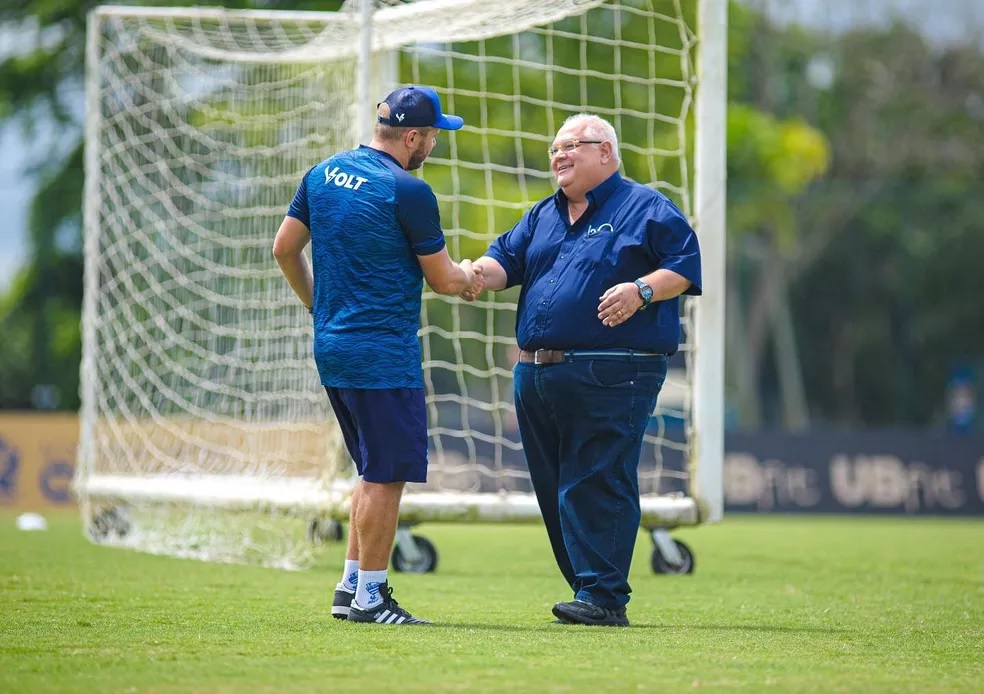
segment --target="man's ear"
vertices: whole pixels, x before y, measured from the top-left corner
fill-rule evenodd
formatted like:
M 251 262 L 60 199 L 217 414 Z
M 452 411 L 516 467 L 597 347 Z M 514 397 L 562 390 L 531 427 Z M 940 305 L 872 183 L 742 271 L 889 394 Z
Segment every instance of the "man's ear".
M 605 141 L 601 143 L 600 147 L 602 151 L 603 158 L 605 164 L 613 158 L 613 147 L 611 142 Z

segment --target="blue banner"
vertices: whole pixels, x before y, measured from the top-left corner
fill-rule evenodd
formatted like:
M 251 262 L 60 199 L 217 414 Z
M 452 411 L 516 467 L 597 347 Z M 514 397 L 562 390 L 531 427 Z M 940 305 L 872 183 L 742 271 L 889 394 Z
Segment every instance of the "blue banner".
M 732 433 L 727 435 L 724 480 L 726 512 L 783 512 L 951 515 L 955 516 L 984 515 L 984 437 L 897 431 L 855 433 L 811 433 L 800 435 L 777 433 Z

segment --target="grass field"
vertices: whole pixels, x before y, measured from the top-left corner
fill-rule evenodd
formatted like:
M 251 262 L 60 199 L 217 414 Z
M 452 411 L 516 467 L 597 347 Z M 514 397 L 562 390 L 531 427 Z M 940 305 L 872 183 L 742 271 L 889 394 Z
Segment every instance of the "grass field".
M 984 521 L 763 517 L 731 517 L 720 525 L 676 532 L 696 552 L 697 572 L 691 576 L 657 576 L 647 570 L 651 542 L 640 534 L 633 574 L 632 629 L 553 625 L 549 610 L 553 602 L 571 597 L 553 564 L 542 529 L 536 526 L 428 525 L 418 530 L 436 543 L 442 559 L 437 574 L 390 576 L 397 599 L 414 613 L 438 622 L 434 627 L 381 627 L 337 622 L 329 617 L 330 598 L 341 567 L 342 546 L 330 545 L 317 568 L 297 573 L 172 559 L 91 545 L 82 538 L 76 516 L 51 517 L 47 533 L 16 532 L 12 512 L 0 513 L 0 692 L 626 692 L 630 691 L 909 692 L 984 692 Z

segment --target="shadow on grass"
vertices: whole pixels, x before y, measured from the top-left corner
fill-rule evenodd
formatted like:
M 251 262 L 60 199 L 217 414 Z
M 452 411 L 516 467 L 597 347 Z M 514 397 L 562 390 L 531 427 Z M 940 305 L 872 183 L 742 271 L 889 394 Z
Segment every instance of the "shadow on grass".
M 631 628 L 637 628 L 657 630 L 699 630 L 722 631 L 739 631 L 788 633 L 820 633 L 824 634 L 845 633 L 851 630 L 827 627 L 796 627 L 743 624 L 653 624 L 640 623 L 633 624 Z
M 633 623 L 627 630 L 675 631 L 680 630 L 701 630 L 716 631 L 827 634 L 846 633 L 850 630 L 824 627 L 795 627 L 742 624 L 729 625 L 723 624 L 665 624 Z M 627 629 L 614 627 L 602 627 L 586 625 L 544 623 L 540 622 L 527 625 L 476 623 L 443 622 L 430 625 L 427 629 L 470 629 L 490 631 L 528 632 L 533 629 L 562 632 L 586 630 L 591 631 L 606 631 L 621 632 Z

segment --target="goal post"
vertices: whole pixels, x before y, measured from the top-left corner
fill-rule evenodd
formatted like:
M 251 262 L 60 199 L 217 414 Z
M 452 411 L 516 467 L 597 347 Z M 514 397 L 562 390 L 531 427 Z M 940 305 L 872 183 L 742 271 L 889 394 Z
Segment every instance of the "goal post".
M 466 127 L 443 137 L 421 172 L 436 192 L 452 258 L 475 258 L 534 203 L 554 191 L 545 150 L 567 115 L 588 110 L 610 120 L 619 134 L 625 176 L 663 190 L 693 219 L 703 252 L 704 297 L 682 302 L 683 342 L 647 430 L 640 472 L 645 527 L 673 527 L 720 519 L 722 507 L 723 411 L 724 133 L 727 0 L 386 0 L 369 7 L 359 0 L 334 13 L 103 6 L 90 13 L 86 56 L 85 245 L 81 434 L 75 489 L 90 538 L 171 555 L 296 567 L 313 556 L 304 528 L 315 518 L 345 519 L 354 473 L 314 367 L 310 318 L 292 295 L 272 258 L 272 238 L 299 181 L 310 165 L 367 139 L 366 114 L 395 84 L 418 83 L 436 87 L 449 112 L 464 116 Z M 400 520 L 536 521 L 539 515 L 522 454 L 512 397 L 517 290 L 486 294 L 472 304 L 425 290 L 421 328 L 429 428 L 429 482 L 407 486 Z
M 695 228 L 698 233 L 702 252 L 702 273 L 709 281 L 695 307 L 696 348 L 691 378 L 694 396 L 690 459 L 692 476 L 690 492 L 704 504 L 705 521 L 722 520 L 724 508 L 723 472 L 724 446 L 724 380 L 725 362 L 724 353 L 726 248 L 727 46 L 728 0 L 699 0 L 698 16 L 699 48 L 696 61 L 698 84 L 695 108 L 695 176 Z

